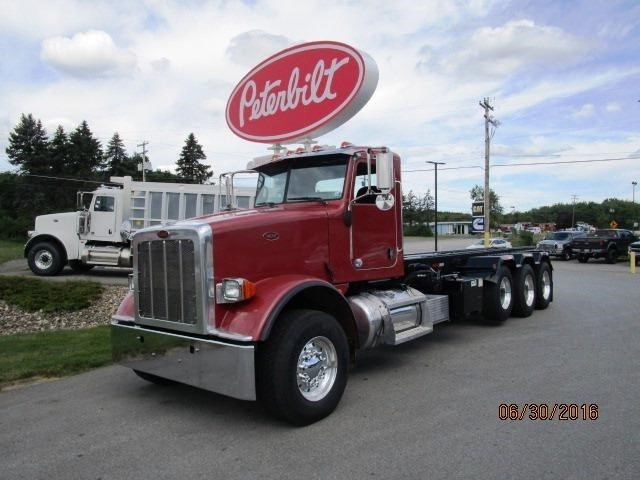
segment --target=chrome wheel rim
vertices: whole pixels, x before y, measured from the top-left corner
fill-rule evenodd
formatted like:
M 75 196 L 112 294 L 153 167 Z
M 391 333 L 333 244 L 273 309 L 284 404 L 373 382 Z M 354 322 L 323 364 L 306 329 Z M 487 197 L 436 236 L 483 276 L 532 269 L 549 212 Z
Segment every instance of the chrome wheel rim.
M 529 308 L 533 305 L 535 298 L 535 285 L 533 276 L 529 274 L 525 277 L 524 282 L 524 299 L 525 303 Z
M 300 353 L 298 358 L 296 375 L 298 388 L 303 397 L 310 401 L 318 401 L 326 397 L 331 390 L 335 382 L 337 375 L 338 366 L 336 349 L 331 341 L 327 337 L 319 336 L 311 339 L 305 344 Z
M 545 270 L 542 275 L 541 279 L 542 287 L 542 295 L 545 300 L 549 298 L 550 297 L 551 289 L 551 278 L 549 273 L 548 270 Z
M 53 257 L 49 251 L 45 250 L 41 250 L 36 253 L 34 262 L 37 268 L 41 270 L 45 270 L 51 267 L 53 263 Z
M 511 304 L 512 294 L 512 290 L 511 283 L 508 277 L 504 276 L 501 280 L 499 289 L 500 293 L 500 303 L 503 310 L 507 310 Z

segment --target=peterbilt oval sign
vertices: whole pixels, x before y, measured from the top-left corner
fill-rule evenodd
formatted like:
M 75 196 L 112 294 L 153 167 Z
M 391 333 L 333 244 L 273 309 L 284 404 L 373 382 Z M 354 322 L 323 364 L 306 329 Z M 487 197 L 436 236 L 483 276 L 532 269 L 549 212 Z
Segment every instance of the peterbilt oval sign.
M 232 131 L 243 139 L 265 143 L 290 143 L 316 137 L 334 129 L 356 114 L 372 96 L 378 81 L 378 69 L 373 59 L 366 54 L 342 43 L 327 41 L 319 41 L 298 45 L 282 51 L 265 60 L 249 72 L 233 90 L 226 107 L 226 120 Z

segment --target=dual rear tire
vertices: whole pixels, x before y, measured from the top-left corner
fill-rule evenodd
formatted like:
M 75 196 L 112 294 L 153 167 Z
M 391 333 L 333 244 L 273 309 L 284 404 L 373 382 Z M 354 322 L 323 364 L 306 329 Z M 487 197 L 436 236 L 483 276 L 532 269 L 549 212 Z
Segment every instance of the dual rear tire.
M 495 276 L 495 282 L 487 282 L 484 287 L 483 308 L 484 318 L 493 323 L 502 323 L 513 314 L 520 317 L 529 317 L 535 309 L 546 309 L 551 301 L 553 286 L 551 268 L 547 262 L 543 262 L 534 269 L 530 264 L 523 264 L 513 275 L 506 265 L 501 266 Z

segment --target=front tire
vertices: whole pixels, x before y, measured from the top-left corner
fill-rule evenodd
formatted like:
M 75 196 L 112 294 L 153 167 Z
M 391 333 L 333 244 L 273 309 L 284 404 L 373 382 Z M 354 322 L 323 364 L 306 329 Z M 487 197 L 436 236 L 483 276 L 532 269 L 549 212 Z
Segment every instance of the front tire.
M 483 294 L 483 313 L 486 320 L 493 323 L 503 323 L 510 316 L 514 306 L 513 283 L 513 279 L 510 271 L 507 266 L 502 266 L 495 276 L 495 282 L 486 282 Z
M 515 293 L 515 300 L 513 312 L 516 316 L 523 317 L 529 317 L 534 311 L 536 300 L 536 287 L 535 274 L 532 267 L 525 263 L 517 272 L 514 279 Z
M 63 257 L 62 253 L 56 245 L 50 242 L 40 242 L 31 247 L 28 253 L 28 263 L 29 267 L 34 274 L 41 276 L 53 276 L 59 273 L 64 266 Z
M 566 249 L 562 251 L 561 259 L 565 261 L 569 261 L 570 260 L 572 256 L 571 251 L 570 249 Z
M 264 344 L 259 346 L 257 361 L 257 388 L 258 398 L 265 408 L 276 416 L 296 425 L 308 425 L 329 415 L 337 407 L 346 386 L 348 371 L 349 349 L 346 336 L 342 328 L 334 318 L 326 313 L 314 310 L 299 309 L 286 312 L 279 318 L 268 339 Z

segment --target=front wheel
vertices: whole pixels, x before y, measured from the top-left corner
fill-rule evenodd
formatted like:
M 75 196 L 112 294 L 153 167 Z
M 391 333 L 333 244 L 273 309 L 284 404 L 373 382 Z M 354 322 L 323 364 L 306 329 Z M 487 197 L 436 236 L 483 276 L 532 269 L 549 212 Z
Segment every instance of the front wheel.
M 58 274 L 64 266 L 63 259 L 63 255 L 57 246 L 50 242 L 40 242 L 29 249 L 28 256 L 28 263 L 29 267 L 34 274 L 41 276 L 52 276 Z
M 572 254 L 570 249 L 566 249 L 562 251 L 561 259 L 565 261 L 569 261 L 571 258 Z
M 269 339 L 258 348 L 257 381 L 258 399 L 269 412 L 296 425 L 308 425 L 329 415 L 337 406 L 347 385 L 349 350 L 346 336 L 342 328 L 334 318 L 326 313 L 314 310 L 299 309 L 289 311 L 282 315 L 273 329 Z
M 485 319 L 493 323 L 502 323 L 510 316 L 514 306 L 513 281 L 511 273 L 507 266 L 502 266 L 495 275 L 495 282 L 485 282 L 483 294 L 483 312 Z

